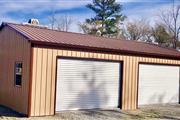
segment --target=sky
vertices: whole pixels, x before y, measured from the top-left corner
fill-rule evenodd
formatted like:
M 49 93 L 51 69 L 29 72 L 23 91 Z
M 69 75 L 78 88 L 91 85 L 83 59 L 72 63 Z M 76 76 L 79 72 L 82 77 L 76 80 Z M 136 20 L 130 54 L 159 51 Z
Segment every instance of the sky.
M 56 15 L 59 16 L 67 15 L 71 17 L 73 21 L 71 26 L 70 29 L 71 32 L 80 32 L 80 30 L 77 24 L 80 23 L 84 22 L 86 18 L 90 18 L 94 16 L 95 15 L 92 11 L 87 8 L 86 9 L 86 4 L 90 3 L 93 1 L 91 0 L 0 0 L 0 22 L 5 22 L 22 23 L 26 22 L 31 18 L 35 18 L 39 20 L 40 24 L 45 25 L 49 25 L 49 16 L 53 15 L 52 14 L 52 11 L 55 11 Z M 135 19 L 139 19 L 142 18 L 147 20 L 153 25 L 158 19 L 158 15 L 160 10 L 168 9 L 172 6 L 173 0 L 117 0 L 115 1 L 123 5 L 123 9 L 122 13 L 127 16 L 127 20 L 125 21 L 131 21 Z M 180 5 L 180 0 L 174 0 L 176 5 Z

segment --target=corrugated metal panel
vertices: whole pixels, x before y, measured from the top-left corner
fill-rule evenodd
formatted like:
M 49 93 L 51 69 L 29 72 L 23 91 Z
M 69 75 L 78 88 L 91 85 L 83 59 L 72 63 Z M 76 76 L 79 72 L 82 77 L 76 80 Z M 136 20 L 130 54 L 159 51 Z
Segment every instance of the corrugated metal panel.
M 179 71 L 180 67 L 175 66 L 155 65 L 150 65 L 140 64 L 139 73 L 139 92 L 138 101 L 138 105 L 152 104 L 165 103 L 178 103 L 179 101 L 179 79 L 180 73 Z
M 114 62 L 91 61 L 87 60 L 83 60 L 63 59 L 58 59 L 57 78 L 56 99 L 56 111 L 68 110 L 77 109 L 84 109 L 99 108 L 118 107 L 119 103 L 120 75 L 120 67 L 121 67 L 120 63 Z
M 34 82 L 33 86 L 37 84 L 41 84 L 37 86 L 41 86 L 44 90 L 44 85 L 46 89 L 46 91 L 42 90 L 41 91 L 42 94 L 46 93 L 45 99 L 41 99 L 40 103 L 41 102 L 45 102 L 46 106 L 44 114 L 44 110 L 40 111 L 37 111 L 38 113 L 35 114 L 41 115 L 53 115 L 54 113 L 54 108 L 55 100 L 53 92 L 55 91 L 55 87 L 56 69 L 56 57 L 59 56 L 67 56 L 83 58 L 88 55 L 88 58 L 102 59 L 109 60 L 114 60 L 123 61 L 123 74 L 122 103 L 122 109 L 126 110 L 129 109 L 136 109 L 137 107 L 137 94 L 138 74 L 138 66 L 139 62 L 144 62 L 156 64 L 175 64 L 180 65 L 180 61 L 168 59 L 167 62 L 164 62 L 163 59 L 156 58 L 140 57 L 126 56 L 124 55 L 99 53 L 100 54 L 101 54 L 99 58 L 97 54 L 98 53 L 78 51 L 68 50 L 64 50 L 48 48 L 41 48 L 42 52 L 43 56 L 45 53 L 43 52 L 47 52 L 47 59 L 49 60 L 46 61 L 47 65 L 47 74 L 45 78 L 44 76 L 44 81 L 45 79 L 48 81 L 40 83 L 38 81 L 41 79 L 37 79 L 39 75 L 41 75 L 42 71 L 43 71 L 41 67 L 36 67 L 36 71 L 40 71 L 38 75 L 37 73 L 33 71 L 33 82 Z M 37 104 L 39 102 L 35 98 L 36 90 L 32 91 L 32 99 L 31 99 L 33 107 L 32 107 L 31 111 L 35 111 L 35 105 L 41 106 Z M 40 48 L 39 49 L 38 46 L 33 48 L 33 51 L 37 54 L 34 54 L 33 61 L 36 62 L 32 64 L 37 64 L 37 61 L 42 55 L 37 55 L 38 52 Z M 35 116 L 34 112 L 32 112 L 31 116 Z M 39 63 L 38 64 L 43 64 L 41 63 L 43 62 Z M 128 72 L 131 71 L 131 74 Z M 33 70 L 35 69 L 33 66 Z M 129 77 L 132 76 L 134 77 Z
M 104 51 L 111 51 L 125 53 L 137 54 L 153 56 L 166 57 L 174 57 L 179 60 L 180 54 L 177 50 L 165 48 L 152 44 L 148 44 L 143 42 L 132 41 L 126 40 L 120 40 L 112 39 L 101 37 L 96 37 L 91 35 L 87 35 L 74 33 L 63 32 L 47 29 L 41 28 L 34 26 L 27 25 L 15 24 L 7 23 L 6 25 L 14 29 L 20 33 L 21 34 L 27 37 L 31 41 L 35 43 L 48 44 L 52 44 L 57 46 L 60 45 L 69 46 L 78 48 L 82 48 L 85 50 L 89 48 Z
M 0 104 L 7 106 L 19 112 L 26 114 L 28 114 L 28 100 L 29 86 L 30 58 L 30 43 L 24 38 L 11 29 L 7 28 L 5 28 L 1 31 L 0 32 Z M 15 87 L 14 80 L 14 65 L 16 61 L 22 61 L 23 63 L 23 68 L 22 83 L 22 87 Z

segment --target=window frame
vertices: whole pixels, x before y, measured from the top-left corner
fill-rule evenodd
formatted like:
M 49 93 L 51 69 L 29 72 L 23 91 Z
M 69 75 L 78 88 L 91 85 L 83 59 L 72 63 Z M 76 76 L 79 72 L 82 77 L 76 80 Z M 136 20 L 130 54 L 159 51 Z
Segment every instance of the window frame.
M 23 62 L 21 61 L 15 61 L 14 66 L 14 86 L 20 88 L 22 87 L 22 83 L 23 73 Z M 21 78 L 21 85 L 17 85 L 16 82 L 17 78 L 16 80 L 16 65 L 18 64 L 22 64 Z

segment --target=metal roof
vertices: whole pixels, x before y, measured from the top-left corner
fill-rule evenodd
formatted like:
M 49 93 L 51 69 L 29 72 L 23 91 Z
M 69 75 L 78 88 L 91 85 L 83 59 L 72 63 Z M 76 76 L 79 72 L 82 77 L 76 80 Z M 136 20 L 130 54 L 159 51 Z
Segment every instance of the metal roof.
M 83 50 L 89 49 L 101 51 L 107 51 L 127 54 L 142 55 L 171 58 L 180 59 L 180 53 L 176 50 L 169 48 L 164 48 L 157 45 L 141 42 L 127 40 L 115 39 L 106 38 L 102 37 L 98 37 L 90 35 L 81 34 L 79 33 L 63 32 L 55 30 L 51 30 L 46 28 L 43 28 L 36 26 L 27 25 L 10 23 L 4 23 L 1 25 L 2 27 L 7 26 L 11 28 L 27 38 L 30 41 L 35 44 L 40 44 L 58 46 L 62 46 L 85 49 Z

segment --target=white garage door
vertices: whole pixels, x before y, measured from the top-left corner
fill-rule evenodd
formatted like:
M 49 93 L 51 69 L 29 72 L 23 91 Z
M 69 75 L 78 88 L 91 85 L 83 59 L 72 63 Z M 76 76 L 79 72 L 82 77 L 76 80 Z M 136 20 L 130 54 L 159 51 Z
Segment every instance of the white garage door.
M 84 109 L 99 108 L 114 107 L 118 107 L 119 99 L 119 95 L 120 87 L 119 89 L 120 79 L 120 63 L 114 62 L 106 62 L 81 60 L 59 59 L 58 58 L 57 75 L 57 81 L 56 102 L 56 111 L 69 110 Z
M 175 103 L 179 102 L 179 75 L 180 77 L 179 67 L 175 66 L 155 65 L 149 65 L 141 64 L 139 67 L 139 82 L 138 101 L 138 105 L 152 104 L 167 103 Z

